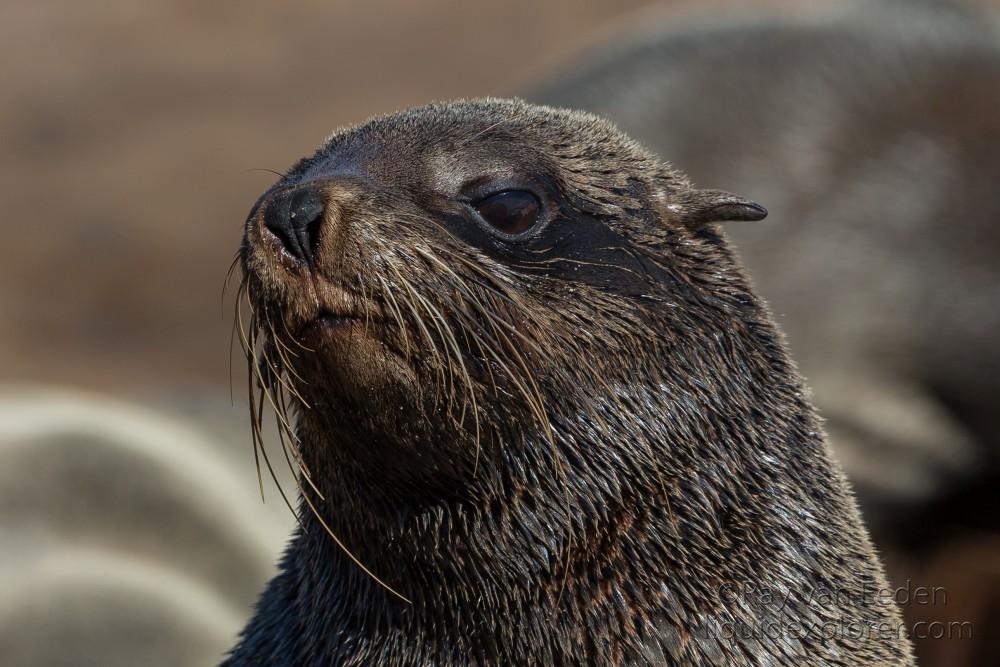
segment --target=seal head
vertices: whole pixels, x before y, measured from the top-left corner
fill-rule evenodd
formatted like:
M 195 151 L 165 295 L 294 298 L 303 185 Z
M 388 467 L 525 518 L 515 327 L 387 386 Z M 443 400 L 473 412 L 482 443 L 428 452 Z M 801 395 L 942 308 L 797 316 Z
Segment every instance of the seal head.
M 340 131 L 261 196 L 247 220 L 241 256 L 252 314 L 249 343 L 252 372 L 274 403 L 293 440 L 289 458 L 301 465 L 302 524 L 230 663 L 283 660 L 347 664 L 907 664 L 908 646 L 898 638 L 784 634 L 780 643 L 758 635 L 762 624 L 818 623 L 836 616 L 866 628 L 899 623 L 894 607 L 864 597 L 885 583 L 842 477 L 829 459 L 823 436 L 766 310 L 753 294 L 714 221 L 761 219 L 765 209 L 730 193 L 699 189 L 597 116 L 503 100 L 478 100 L 417 108 Z
M 449 483 L 468 477 L 482 459 L 523 440 L 525 434 L 507 431 L 548 429 L 548 411 L 563 406 L 571 413 L 591 404 L 594 383 L 630 382 L 649 371 L 623 360 L 649 361 L 678 325 L 659 318 L 672 312 L 663 306 L 689 294 L 691 278 L 720 272 L 716 262 L 702 262 L 702 256 L 721 247 L 714 233 L 698 231 L 712 220 L 760 219 L 767 213 L 761 206 L 721 191 L 694 190 L 682 175 L 662 165 L 597 117 L 509 102 L 492 101 L 428 107 L 380 119 L 336 135 L 311 158 L 299 163 L 261 198 L 249 218 L 243 252 L 251 296 L 269 330 L 290 353 L 308 347 L 309 354 L 271 354 L 270 365 L 296 372 L 298 392 L 324 416 L 323 438 L 342 431 L 337 451 L 362 441 L 364 451 L 330 453 L 382 480 L 450 475 Z M 686 258 L 670 251 L 673 244 L 685 244 Z

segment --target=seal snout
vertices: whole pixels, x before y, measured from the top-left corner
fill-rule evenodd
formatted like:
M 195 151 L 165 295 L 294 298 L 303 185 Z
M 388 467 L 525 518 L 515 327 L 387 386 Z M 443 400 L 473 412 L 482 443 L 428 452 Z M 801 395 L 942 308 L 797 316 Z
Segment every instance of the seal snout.
M 264 226 L 274 234 L 288 253 L 297 260 L 309 266 L 314 263 L 314 253 L 325 209 L 324 199 L 319 189 L 311 186 L 306 186 L 278 193 L 267 203 L 264 213 Z

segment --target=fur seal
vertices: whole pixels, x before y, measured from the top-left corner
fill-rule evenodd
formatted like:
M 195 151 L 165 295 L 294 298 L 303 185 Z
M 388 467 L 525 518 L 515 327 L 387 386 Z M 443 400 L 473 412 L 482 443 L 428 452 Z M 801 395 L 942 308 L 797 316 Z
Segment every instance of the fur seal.
M 717 190 L 701 190 L 596 115 L 490 98 L 426 106 L 378 118 L 335 134 L 311 157 L 300 161 L 257 201 L 247 220 L 240 258 L 252 316 L 246 339 L 252 375 L 263 391 L 251 404 L 272 403 L 291 438 L 286 454 L 300 469 L 301 524 L 226 665 L 275 664 L 399 665 L 911 665 L 899 614 L 883 594 L 886 584 L 845 480 L 829 456 L 822 430 L 765 305 L 755 296 L 715 222 L 762 219 L 767 211 L 749 200 Z

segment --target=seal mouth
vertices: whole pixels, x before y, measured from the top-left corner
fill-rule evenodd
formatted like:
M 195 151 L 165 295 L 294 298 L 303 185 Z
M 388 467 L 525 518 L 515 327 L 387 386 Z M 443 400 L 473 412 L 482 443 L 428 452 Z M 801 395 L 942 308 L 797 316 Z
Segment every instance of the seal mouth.
M 314 317 L 304 323 L 299 329 L 298 334 L 300 338 L 306 338 L 318 335 L 327 336 L 333 336 L 371 327 L 375 322 L 375 318 L 371 315 L 352 310 L 348 311 L 321 309 Z

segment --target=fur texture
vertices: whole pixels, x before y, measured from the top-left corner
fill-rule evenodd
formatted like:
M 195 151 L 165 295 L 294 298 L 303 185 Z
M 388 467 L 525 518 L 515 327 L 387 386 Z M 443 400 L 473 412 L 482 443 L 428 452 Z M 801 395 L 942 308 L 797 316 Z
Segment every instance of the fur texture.
M 598 117 L 500 99 L 420 107 L 339 132 L 264 194 L 249 216 L 241 255 L 252 318 L 246 341 L 253 373 L 289 428 L 288 460 L 300 467 L 301 526 L 227 664 L 450 665 L 672 664 L 677 665 L 910 665 L 909 649 L 896 609 L 878 594 L 886 585 L 845 481 L 830 458 L 823 434 L 778 333 L 707 211 L 722 211 L 724 217 L 754 217 L 744 201 L 716 191 L 701 191 Z M 262 211 L 283 191 L 319 187 L 327 203 L 311 268 L 290 261 L 262 226 Z M 485 193 L 529 189 L 542 203 L 541 223 L 524 237 L 509 240 L 492 233 L 470 204 Z M 353 323 L 335 330 L 323 327 L 324 312 Z

